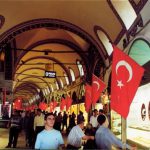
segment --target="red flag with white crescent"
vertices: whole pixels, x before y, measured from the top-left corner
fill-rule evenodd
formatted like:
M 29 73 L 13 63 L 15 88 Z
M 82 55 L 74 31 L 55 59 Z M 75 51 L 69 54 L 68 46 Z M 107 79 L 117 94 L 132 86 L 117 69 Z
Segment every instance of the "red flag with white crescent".
M 60 106 L 60 110 L 63 111 L 66 105 L 66 101 L 63 97 L 61 100 Z
M 85 89 L 85 110 L 88 112 L 90 109 L 92 102 L 92 87 L 88 84 L 86 84 Z
M 66 99 L 66 111 L 68 111 L 68 109 L 69 109 L 71 105 L 73 100 L 69 97 L 71 96 L 67 96 Z
M 93 74 L 92 77 L 92 104 L 95 105 L 99 98 L 102 92 L 106 87 L 106 85 L 103 81 Z
M 46 103 L 42 102 L 40 102 L 39 107 L 41 110 L 46 110 L 48 106 L 47 105 Z
M 126 118 L 128 115 L 130 107 L 130 105 L 136 93 L 137 89 L 139 85 L 144 72 L 144 69 L 132 59 L 127 55 L 120 50 L 120 49 L 115 46 L 112 47 L 114 48 L 113 55 L 112 69 L 111 88 L 111 109 L 112 109 L 118 113 L 123 117 Z
M 23 109 L 22 108 L 22 99 L 20 97 L 18 100 L 17 98 L 14 102 L 14 109 L 19 110 Z

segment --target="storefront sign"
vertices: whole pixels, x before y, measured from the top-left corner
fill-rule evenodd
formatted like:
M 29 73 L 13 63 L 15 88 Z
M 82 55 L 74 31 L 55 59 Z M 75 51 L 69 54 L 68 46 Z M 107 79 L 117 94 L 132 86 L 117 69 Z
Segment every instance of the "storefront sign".
M 56 78 L 56 72 L 54 71 L 45 71 L 45 77 L 50 78 Z

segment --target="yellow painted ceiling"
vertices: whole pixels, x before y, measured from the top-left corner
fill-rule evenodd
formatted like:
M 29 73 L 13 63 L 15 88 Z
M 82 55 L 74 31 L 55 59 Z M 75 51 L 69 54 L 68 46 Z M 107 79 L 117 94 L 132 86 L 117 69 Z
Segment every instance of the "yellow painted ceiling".
M 0 30 L 0 35 L 3 36 L 8 30 L 12 29 L 16 26 L 27 21 L 31 21 L 37 19 L 49 18 L 50 19 L 57 19 L 72 24 L 87 33 L 98 45 L 102 45 L 101 44 L 94 31 L 94 26 L 98 26 L 107 32 L 112 41 L 115 41 L 122 29 L 122 25 L 106 0 L 29 0 L 0 0 L 0 15 L 4 16 L 5 20 L 4 24 Z M 79 76 L 79 71 L 76 65 L 66 64 L 69 63 L 76 64 L 76 60 L 82 60 L 81 56 L 72 48 L 62 43 L 57 43 L 54 42 L 50 43 L 46 43 L 35 46 L 32 50 L 26 53 L 15 66 L 14 79 L 13 78 L 14 87 L 13 92 L 18 88 L 19 89 L 15 94 L 14 92 L 14 97 L 21 96 L 25 97 L 23 99 L 28 99 L 35 95 L 33 87 L 27 88 L 28 83 L 33 83 L 36 85 L 34 87 L 43 89 L 52 84 L 54 87 L 56 79 L 43 78 L 45 68 L 45 64 L 51 64 L 50 70 L 56 71 L 57 75 L 60 76 L 65 85 L 65 81 L 64 74 L 65 70 L 58 62 L 62 63 L 67 69 L 71 67 L 75 73 L 76 78 L 80 77 Z M 17 35 L 14 39 L 16 44 L 16 48 L 25 50 L 35 43 L 42 41 L 47 40 L 57 39 L 72 43 L 80 48 L 83 52 L 87 51 L 90 45 L 84 38 L 74 32 L 63 29 L 57 28 L 47 28 L 43 27 L 43 28 L 34 29 L 23 32 Z M 52 52 L 63 51 L 72 51 L 75 53 L 53 53 L 49 52 L 48 55 L 45 55 L 45 50 L 54 51 Z M 22 55 L 23 50 L 17 50 L 17 59 Z M 103 48 L 98 50 L 105 50 Z

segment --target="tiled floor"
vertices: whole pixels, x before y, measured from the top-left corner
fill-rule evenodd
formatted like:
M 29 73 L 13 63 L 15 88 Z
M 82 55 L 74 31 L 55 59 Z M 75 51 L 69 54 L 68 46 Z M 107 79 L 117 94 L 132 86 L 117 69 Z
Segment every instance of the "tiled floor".
M 5 147 L 6 147 L 8 143 L 9 133 L 9 129 L 1 128 L 0 129 L 0 149 L 5 149 Z M 25 139 L 24 132 L 21 132 L 19 135 L 17 146 L 17 149 L 26 149 L 25 146 Z

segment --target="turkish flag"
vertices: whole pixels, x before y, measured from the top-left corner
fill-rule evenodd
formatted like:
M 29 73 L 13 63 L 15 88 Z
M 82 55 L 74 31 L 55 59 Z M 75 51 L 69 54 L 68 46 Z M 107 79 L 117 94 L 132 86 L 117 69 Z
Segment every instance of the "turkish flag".
M 41 101 L 39 104 L 39 107 L 42 111 L 43 104 Z
M 88 112 L 90 109 L 92 102 L 92 87 L 88 84 L 86 84 L 85 89 L 85 110 Z
M 53 112 L 54 108 L 53 106 L 53 102 L 50 102 L 49 106 L 50 108 L 50 112 Z
M 68 110 L 72 104 L 72 100 L 68 95 L 66 98 L 66 111 L 68 111 Z
M 58 103 L 54 100 L 53 103 L 53 111 L 55 109 Z
M 63 109 L 64 111 L 64 109 L 66 105 L 66 101 L 63 97 L 61 100 L 60 107 L 61 112 Z
M 106 88 L 106 84 L 96 76 L 93 74 L 92 77 L 92 104 L 95 105 L 98 100 L 100 96 L 102 91 Z
M 54 101 L 51 101 L 49 105 L 50 109 L 50 112 L 53 112 L 57 105 L 57 103 L 54 99 Z
M 3 88 L 3 105 L 5 105 L 6 99 L 6 88 Z
M 47 108 L 47 104 L 43 102 L 40 102 L 39 107 L 41 110 L 46 110 Z
M 14 103 L 14 109 L 18 110 L 22 110 L 22 99 L 16 99 Z
M 32 104 L 31 111 L 35 109 L 36 107 L 37 106 L 33 105 Z
M 128 116 L 130 105 L 136 93 L 137 89 L 139 85 L 144 72 L 144 69 L 139 65 L 132 59 L 127 55 L 120 50 L 120 49 L 115 46 L 112 47 L 114 48 L 113 55 L 112 69 L 111 88 L 111 108 L 125 118 Z

